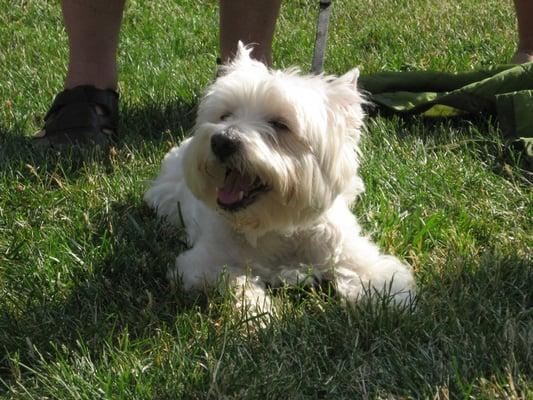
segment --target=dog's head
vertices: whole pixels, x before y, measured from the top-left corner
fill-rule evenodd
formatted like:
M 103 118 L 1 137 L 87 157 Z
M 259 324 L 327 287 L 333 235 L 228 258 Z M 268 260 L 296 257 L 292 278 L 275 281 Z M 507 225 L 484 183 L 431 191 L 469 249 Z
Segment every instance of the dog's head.
M 289 231 L 303 224 L 307 224 L 329 208 L 340 194 L 350 201 L 364 188 L 357 174 L 358 162 L 358 143 L 363 120 L 362 98 L 356 87 L 358 70 L 353 70 L 338 78 L 327 76 L 302 76 L 294 69 L 283 71 L 270 70 L 261 63 L 250 58 L 250 50 L 240 43 L 234 62 L 222 68 L 222 74 L 210 87 L 200 104 L 193 138 L 186 154 L 184 166 L 187 184 L 196 197 L 210 207 L 220 211 L 236 229 L 255 237 L 270 231 Z

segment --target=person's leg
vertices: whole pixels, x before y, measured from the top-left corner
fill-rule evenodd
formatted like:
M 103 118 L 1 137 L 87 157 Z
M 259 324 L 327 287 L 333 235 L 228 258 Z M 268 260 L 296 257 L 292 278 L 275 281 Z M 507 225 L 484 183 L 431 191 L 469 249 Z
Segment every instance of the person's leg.
M 518 25 L 518 33 L 519 37 L 517 50 L 512 60 L 513 63 L 521 63 L 529 61 L 533 61 L 533 0 L 514 0 Z
M 125 0 L 62 0 L 61 4 L 69 45 L 69 60 L 67 74 L 64 85 L 65 90 L 57 94 L 45 119 L 44 128 L 33 137 L 33 145 L 38 148 L 62 150 L 73 145 L 86 145 L 93 144 L 105 146 L 110 143 L 112 136 L 117 133 L 118 119 L 117 68 L 116 60 L 120 28 Z
M 117 89 L 117 73 L 116 58 L 119 34 L 124 6 L 124 0 L 65 0 L 61 2 L 64 20 L 69 42 L 69 59 L 68 70 L 65 82 L 65 88 L 69 89 L 81 85 L 92 85 L 100 89 Z
M 273 59 L 271 49 L 276 22 L 279 12 L 281 0 L 220 0 L 220 43 L 221 57 L 223 62 L 230 60 L 235 54 L 239 39 L 246 44 L 255 44 L 252 56 L 270 66 Z

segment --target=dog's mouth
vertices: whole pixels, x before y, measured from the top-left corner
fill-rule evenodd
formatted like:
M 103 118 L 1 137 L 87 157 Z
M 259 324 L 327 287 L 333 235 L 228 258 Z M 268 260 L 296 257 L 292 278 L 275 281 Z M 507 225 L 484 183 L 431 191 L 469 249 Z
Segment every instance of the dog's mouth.
M 241 210 L 255 202 L 260 195 L 270 190 L 270 188 L 257 177 L 242 173 L 236 169 L 228 168 L 226 172 L 224 183 L 222 187 L 217 189 L 217 204 L 224 210 L 233 212 Z

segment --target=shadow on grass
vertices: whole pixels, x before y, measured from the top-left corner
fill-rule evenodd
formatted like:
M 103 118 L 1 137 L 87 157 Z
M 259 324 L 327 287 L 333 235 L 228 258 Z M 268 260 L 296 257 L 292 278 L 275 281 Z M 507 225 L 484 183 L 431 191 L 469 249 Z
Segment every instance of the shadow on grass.
M 348 312 L 337 304 L 324 307 L 311 307 L 301 315 L 282 315 L 275 328 L 270 328 L 252 340 L 239 336 L 237 329 L 231 343 L 224 343 L 214 324 L 209 328 L 210 343 L 200 342 L 215 358 L 224 356 L 218 375 L 220 392 L 237 396 L 242 387 L 251 388 L 257 395 L 284 398 L 320 395 L 324 397 L 378 397 L 388 393 L 399 396 L 429 397 L 444 386 L 460 397 L 476 379 L 532 373 L 527 348 L 527 330 L 532 281 L 530 261 L 512 257 L 497 256 L 485 259 L 479 264 L 463 260 L 451 261 L 448 269 L 422 285 L 420 308 L 415 314 L 402 316 L 363 304 Z M 118 338 L 125 330 L 132 341 L 153 338 L 161 328 L 178 335 L 194 336 L 196 325 L 183 334 L 175 325 L 177 315 L 197 310 L 204 315 L 209 312 L 204 297 L 192 297 L 169 289 L 165 276 L 167 269 L 184 246 L 183 237 L 179 232 L 158 221 L 150 210 L 140 205 L 137 198 L 123 203 L 116 203 L 97 221 L 87 251 L 97 249 L 102 259 L 96 259 L 91 270 L 77 266 L 67 295 L 23 305 L 23 309 L 0 310 L 0 377 L 10 383 L 16 380 L 13 359 L 36 369 L 41 355 L 48 362 L 55 360 L 61 347 L 75 354 L 82 343 L 97 364 L 107 345 L 117 345 Z M 193 123 L 177 122 L 177 115 L 188 111 L 172 107 L 170 111 L 161 113 L 157 110 L 125 110 L 124 128 L 131 131 L 118 146 L 138 146 L 147 141 L 159 141 L 166 130 L 188 130 Z M 199 397 L 205 393 L 205 380 L 198 380 L 187 385 Z M 14 136 L 6 141 L 15 150 L 20 143 Z M 34 376 L 30 370 L 22 368 L 22 375 Z M 431 126 L 423 131 L 429 138 Z
M 519 169 L 525 166 L 519 151 L 505 144 L 500 135 L 493 119 L 478 115 L 441 119 L 424 118 L 419 116 L 400 116 L 382 111 L 370 110 L 370 116 L 383 116 L 396 121 L 401 129 L 393 131 L 399 138 L 414 137 L 435 143 L 435 147 L 447 150 L 467 146 L 477 158 L 494 172 L 508 179 L 514 179 L 513 171 L 523 172 L 524 179 L 533 181 L 532 174 Z M 166 104 L 153 103 L 140 105 L 122 104 L 120 112 L 120 136 L 113 149 L 119 152 L 124 149 L 140 149 L 150 143 L 158 143 L 169 138 L 169 133 L 174 141 L 183 138 L 190 131 L 194 124 L 196 105 L 178 100 L 172 103 Z M 39 166 L 40 171 L 51 173 L 59 168 L 68 177 L 74 179 L 83 173 L 84 168 L 95 163 L 102 165 L 111 173 L 112 169 L 109 152 L 85 151 L 74 151 L 70 154 L 40 153 L 32 149 L 30 137 L 23 134 L 17 129 L 10 130 L 0 124 L 0 170 L 15 170 L 24 175 L 26 165 Z M 449 135 L 450 131 L 459 132 L 475 132 L 475 137 L 461 139 L 451 144 Z
M 158 221 L 150 210 L 133 201 L 114 205 L 97 223 L 91 245 L 102 250 L 102 259 L 90 270 L 80 268 L 74 272 L 74 284 L 66 298 L 37 305 L 29 304 L 15 316 L 6 311 L 0 313 L 1 339 L 0 377 L 9 384 L 15 382 L 13 359 L 37 370 L 40 357 L 50 363 L 60 354 L 80 352 L 80 343 L 95 364 L 104 355 L 106 345 L 120 349 L 120 339 L 125 331 L 132 342 L 151 340 L 161 329 L 172 332 L 180 342 L 192 340 L 222 362 L 217 370 L 219 394 L 238 396 L 245 387 L 256 398 L 268 395 L 273 398 L 312 397 L 318 394 L 324 397 L 367 396 L 371 398 L 388 394 L 418 398 L 432 396 L 444 386 L 461 398 L 473 382 L 494 377 L 498 379 L 532 373 L 527 347 L 528 311 L 532 301 L 530 289 L 533 284 L 529 261 L 510 256 L 488 256 L 480 261 L 454 260 L 422 286 L 418 311 L 403 315 L 364 302 L 348 312 L 336 302 L 307 306 L 303 313 L 286 313 L 281 315 L 275 325 L 252 337 L 239 334 L 239 328 L 229 328 L 231 338 L 228 342 L 214 323 L 208 325 L 208 339 L 196 337 L 199 326 L 192 325 L 183 333 L 175 324 L 177 316 L 183 313 L 198 312 L 212 319 L 205 297 L 194 297 L 170 290 L 165 277 L 166 270 L 185 246 L 182 233 Z M 210 379 L 208 370 L 204 379 L 189 377 L 192 381 L 183 383 L 188 390 L 202 398 Z M 22 368 L 22 376 L 33 376 L 33 371 Z
M 124 149 L 141 149 L 147 144 L 160 142 L 170 133 L 180 138 L 186 135 L 190 130 L 194 123 L 196 105 L 178 100 L 168 104 L 145 104 L 138 106 L 126 104 L 121 106 L 119 127 L 120 131 L 119 137 L 114 146 L 114 150 L 119 152 Z M 33 149 L 31 143 L 31 136 L 26 135 L 16 128 L 11 130 L 0 124 L 0 171 L 7 171 L 14 170 L 24 174 L 24 165 L 39 166 L 40 171 L 51 173 L 59 168 L 70 178 L 75 179 L 85 167 L 95 163 L 103 165 L 111 170 L 110 153 L 92 149 L 82 150 L 75 150 L 62 154 L 57 154 L 51 151 L 45 152 L 40 152 Z
M 525 393 L 524 381 L 532 372 L 528 310 L 531 300 L 528 289 L 533 283 L 533 275 L 529 269 L 530 261 L 512 257 L 487 257 L 480 263 L 464 260 L 451 260 L 448 270 L 434 276 L 432 281 L 422 285 L 417 309 L 414 313 L 401 314 L 363 301 L 347 312 L 337 303 L 313 307 L 297 317 L 291 313 L 284 314 L 274 332 L 269 331 L 247 344 L 237 343 L 233 349 L 227 346 L 223 366 L 217 372 L 226 386 L 220 388 L 221 394 L 238 396 L 242 388 L 253 388 L 247 398 L 366 398 L 433 398 L 439 391 L 443 398 L 462 398 L 479 393 L 482 383 L 497 382 L 505 386 L 512 379 L 518 391 Z M 239 346 L 245 346 L 250 357 L 242 358 Z
M 88 263 L 82 267 L 73 265 L 72 287 L 65 298 L 40 300 L 41 296 L 35 295 L 36 302 L 43 304 L 28 304 L 21 313 L 20 303 L 10 311 L 0 309 L 0 377 L 9 377 L 12 366 L 7 357 L 19 359 L 22 363 L 31 366 L 42 356 L 45 360 L 51 358 L 54 350 L 63 347 L 74 349 L 81 343 L 89 348 L 92 355 L 97 359 L 105 343 L 114 344 L 117 333 L 127 329 L 130 338 L 151 337 L 161 326 L 172 326 L 176 314 L 195 307 L 203 307 L 206 300 L 198 297 L 179 295 L 171 290 L 165 276 L 167 270 L 174 262 L 176 256 L 185 246 L 182 232 L 157 219 L 151 210 L 144 206 L 133 206 L 136 202 L 125 204 L 113 204 L 110 210 L 96 224 L 97 228 L 91 234 L 92 239 L 86 245 L 90 250 L 99 249 L 102 253 L 102 260 Z

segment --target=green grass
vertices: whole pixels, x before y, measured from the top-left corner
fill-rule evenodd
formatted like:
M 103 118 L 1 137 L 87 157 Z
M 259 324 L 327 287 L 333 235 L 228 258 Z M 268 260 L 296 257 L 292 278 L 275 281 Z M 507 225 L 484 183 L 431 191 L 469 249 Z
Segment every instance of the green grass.
M 503 162 L 505 151 L 496 122 L 483 117 L 445 121 L 375 117 L 369 119 L 362 170 L 368 190 L 354 210 L 368 233 L 383 247 L 414 265 L 420 293 L 416 308 L 400 314 L 381 305 L 364 303 L 346 310 L 335 298 L 297 291 L 280 293 L 282 312 L 268 327 L 258 330 L 254 321 L 244 321 L 232 310 L 231 300 L 215 292 L 198 296 L 171 290 L 163 276 L 183 246 L 181 233 L 164 227 L 140 201 L 147 180 L 153 177 L 165 152 L 189 132 L 200 92 L 213 79 L 217 52 L 217 11 L 215 1 L 129 1 L 121 37 L 120 74 L 123 137 L 110 157 L 94 154 L 54 157 L 35 154 L 27 147 L 28 136 L 38 128 L 53 96 L 61 87 L 68 54 L 58 6 L 47 1 L 0 1 L 0 215 L 0 397 L 77 399 L 272 398 L 533 398 L 532 232 L 533 196 L 528 176 L 513 159 Z M 509 60 L 515 48 L 515 23 L 511 2 L 463 0 L 459 2 L 341 0 L 334 2 L 326 71 L 339 74 L 358 64 L 364 74 L 384 70 L 432 69 L 458 72 Z M 309 70 L 317 8 L 314 2 L 286 0 L 280 17 L 274 52 L 276 66 L 299 65 Z

